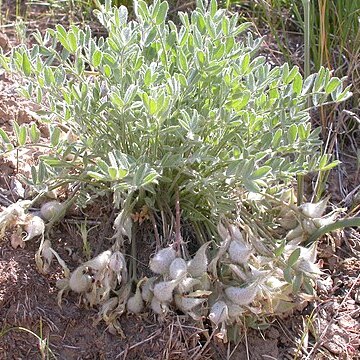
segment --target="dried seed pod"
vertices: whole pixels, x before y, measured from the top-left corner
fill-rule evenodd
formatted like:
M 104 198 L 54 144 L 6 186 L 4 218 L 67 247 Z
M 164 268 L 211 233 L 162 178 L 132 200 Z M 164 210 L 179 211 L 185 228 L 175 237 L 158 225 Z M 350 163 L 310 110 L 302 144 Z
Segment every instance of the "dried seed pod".
M 301 237 L 303 234 L 303 229 L 301 225 L 298 225 L 297 227 L 289 231 L 287 235 L 286 236 L 286 240 L 290 241 L 297 238 Z
M 258 293 L 259 289 L 257 285 L 255 284 L 254 284 L 244 288 L 236 287 L 231 286 L 225 289 L 225 293 L 228 298 L 234 303 L 238 305 L 249 305 L 255 298 Z
M 230 301 L 227 302 L 228 310 L 228 315 L 230 320 L 237 320 L 239 316 L 241 316 L 246 310 L 240 306 Z
M 182 280 L 179 284 L 177 289 L 180 294 L 183 294 L 191 292 L 194 290 L 195 286 L 200 285 L 201 285 L 201 280 L 188 277 L 187 277 L 183 279 Z
M 124 256 L 120 251 L 115 251 L 111 256 L 109 260 L 109 268 L 113 271 L 117 273 L 121 272 L 126 266 L 126 264 Z
M 173 291 L 182 279 L 178 279 L 169 281 L 164 281 L 157 283 L 154 287 L 154 296 L 161 302 L 169 302 L 173 299 L 172 298 Z
M 43 244 L 43 246 L 41 252 L 42 257 L 44 258 L 47 265 L 50 266 L 51 263 L 54 256 L 53 252 L 51 250 L 51 243 L 49 240 L 45 240 Z
M 179 294 L 175 294 L 174 298 L 175 302 L 176 305 L 178 309 L 185 313 L 192 310 L 196 307 L 202 304 L 207 300 L 202 298 L 197 298 L 185 297 Z
M 152 300 L 153 296 L 153 288 L 156 277 L 152 277 L 148 279 L 145 279 L 144 283 L 142 286 L 142 299 L 146 302 L 148 303 Z
M 228 227 L 230 227 L 230 231 L 232 240 L 242 243 L 245 243 L 241 232 L 239 228 L 236 226 L 232 224 Z
M 209 276 L 207 273 L 205 273 L 198 279 L 195 280 L 199 280 L 197 284 L 196 282 L 193 287 L 194 290 L 210 290 L 211 286 L 211 284 Z
M 212 306 L 210 310 L 209 316 L 208 316 L 211 321 L 216 325 L 217 325 L 227 320 L 229 315 L 228 312 L 228 308 L 227 304 L 223 301 L 219 301 L 215 302 Z
M 284 286 L 289 284 L 286 282 L 282 281 L 276 277 L 274 276 L 268 277 L 265 283 L 266 287 L 270 288 L 268 289 L 271 290 L 278 290 Z
M 112 252 L 111 250 L 108 250 L 103 252 L 94 258 L 84 263 L 83 265 L 91 268 L 95 270 L 99 271 L 105 268 L 109 263 Z
M 26 219 L 26 223 L 25 224 L 24 229 L 27 233 L 27 235 L 24 239 L 23 237 L 23 241 L 27 241 L 32 239 L 32 238 L 43 235 L 45 231 L 45 226 L 44 222 L 40 217 L 36 216 L 29 215 Z
M 227 228 L 220 222 L 219 222 L 217 226 L 217 230 L 219 234 L 222 239 L 223 240 L 225 241 L 226 239 L 230 238 L 230 234 Z
M 163 275 L 169 271 L 169 268 L 173 260 L 174 260 L 176 256 L 176 252 L 172 247 L 168 247 L 163 249 L 156 253 L 154 257 L 150 260 L 149 265 L 150 268 L 154 273 Z
M 320 218 L 316 218 L 312 219 L 314 224 L 317 228 L 321 228 L 321 227 L 329 225 L 335 222 L 336 214 L 333 214 L 333 215 L 326 217 Z
M 193 277 L 200 277 L 205 273 L 207 272 L 208 260 L 206 254 L 207 247 L 209 246 L 210 242 L 207 242 L 200 247 L 193 258 L 193 259 L 188 262 L 188 273 Z
M 156 314 L 161 315 L 165 315 L 168 311 L 169 310 L 167 305 L 161 302 L 154 296 L 151 301 L 150 307 Z
M 41 217 L 44 219 L 49 221 L 50 220 L 56 216 L 62 213 L 64 209 L 64 205 L 61 203 L 55 200 L 42 204 L 42 205 L 40 209 Z
M 311 234 L 317 230 L 317 228 L 312 220 L 313 219 L 305 219 L 302 221 L 302 225 L 304 230 L 306 234 Z
M 137 286 L 135 294 L 128 299 L 127 304 L 127 308 L 128 312 L 132 313 L 137 314 L 141 313 L 144 307 L 144 305 L 141 292 L 139 286 Z
M 87 270 L 85 266 L 81 265 L 71 274 L 69 281 L 69 286 L 74 292 L 81 293 L 86 292 L 90 289 L 92 282 L 92 278 L 88 273 L 87 275 Z
M 239 241 L 231 241 L 229 247 L 228 252 L 231 260 L 237 263 L 242 265 L 247 264 L 248 261 L 251 254 L 251 250 L 246 244 L 238 242 Z
M 306 216 L 310 218 L 318 218 L 322 216 L 326 208 L 329 198 L 330 197 L 328 197 L 323 200 L 317 203 L 305 203 L 299 206 L 299 210 Z
M 169 274 L 171 279 L 177 279 L 186 275 L 187 269 L 187 265 L 185 260 L 181 258 L 175 258 L 172 262 L 169 268 Z
M 315 276 L 323 274 L 318 265 L 313 262 L 306 259 L 299 259 L 297 263 L 295 264 L 294 268 L 302 272 L 304 272 L 310 276 L 312 275 Z

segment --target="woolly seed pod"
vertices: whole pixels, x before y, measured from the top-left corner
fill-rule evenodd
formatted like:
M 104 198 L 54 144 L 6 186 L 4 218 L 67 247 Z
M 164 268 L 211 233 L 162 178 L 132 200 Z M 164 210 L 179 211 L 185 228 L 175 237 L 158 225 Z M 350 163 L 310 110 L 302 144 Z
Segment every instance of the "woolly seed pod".
M 87 292 L 90 288 L 92 283 L 92 279 L 90 275 L 86 273 L 86 267 L 82 265 L 81 265 L 72 273 L 70 278 L 69 281 L 69 287 L 75 292 L 80 293 Z
M 51 243 L 49 240 L 45 240 L 42 247 L 41 254 L 45 260 L 48 265 L 50 265 L 54 256 L 53 252 L 49 249 L 51 249 Z
M 83 264 L 83 265 L 91 268 L 98 271 L 104 269 L 108 264 L 110 260 L 111 254 L 112 256 L 112 251 L 110 250 L 108 250 L 101 253 L 97 256 L 95 258 L 91 259 Z
M 32 239 L 33 238 L 44 234 L 45 229 L 45 225 L 43 220 L 40 217 L 31 215 L 27 217 L 26 221 L 27 221 L 23 229 L 27 232 L 27 236 L 23 239 L 23 241 L 27 241 Z
M 245 288 L 234 287 L 232 286 L 225 289 L 225 293 L 228 298 L 234 303 L 238 305 L 249 305 L 255 298 L 257 294 L 259 289 L 256 285 L 252 285 Z
M 144 305 L 141 292 L 140 289 L 140 287 L 138 286 L 134 295 L 129 298 L 127 302 L 127 308 L 128 312 L 136 314 L 140 314 L 144 307 Z
M 164 315 L 168 312 L 168 308 L 167 305 L 162 303 L 154 296 L 151 301 L 150 307 L 156 314 L 160 315 Z
M 115 272 L 118 273 L 126 266 L 124 255 L 119 251 L 115 251 L 111 256 L 109 260 L 109 268 Z
M 230 301 L 227 303 L 228 309 L 228 315 L 230 320 L 235 320 L 245 312 L 246 310 L 240 306 Z
M 220 221 L 217 226 L 217 230 L 220 236 L 224 241 L 230 237 L 229 231 L 226 228 Z
M 55 216 L 59 214 L 63 211 L 64 207 L 64 205 L 59 202 L 55 200 L 53 201 L 52 201 L 42 204 L 40 211 L 42 218 L 46 220 L 50 220 Z
M 211 286 L 211 284 L 209 276 L 207 273 L 205 273 L 198 279 L 195 280 L 199 280 L 198 283 L 195 284 L 193 288 L 195 289 L 193 290 L 210 290 Z
M 237 226 L 233 225 L 230 225 L 230 231 L 232 240 L 242 243 L 244 243 L 244 240 L 242 234 L 240 230 Z
M 205 273 L 207 272 L 208 260 L 206 255 L 206 251 L 208 246 L 211 242 L 207 242 L 200 247 L 197 252 L 193 258 L 193 259 L 188 262 L 188 271 L 192 277 L 200 277 Z
M 177 279 L 186 275 L 187 269 L 187 265 L 185 260 L 181 258 L 175 258 L 172 262 L 169 268 L 169 274 L 171 279 Z
M 163 249 L 162 249 L 158 252 L 155 255 L 149 262 L 149 266 L 151 270 L 152 271 L 157 274 L 162 274 L 160 275 L 167 273 L 172 262 L 175 258 L 176 256 L 176 252 L 172 247 L 168 247 Z
M 305 203 L 300 206 L 299 205 L 299 210 L 306 216 L 310 218 L 318 218 L 322 216 L 326 208 L 329 198 L 325 198 L 325 199 L 317 203 Z
M 229 247 L 228 252 L 231 260 L 239 264 L 243 265 L 247 263 L 251 254 L 251 249 L 250 249 L 243 243 L 241 243 L 237 241 L 231 241 Z
M 148 303 L 152 300 L 153 296 L 153 288 L 156 277 L 152 277 L 150 278 L 145 280 L 143 285 L 142 286 L 142 292 L 141 292 L 143 300 Z
M 185 313 L 204 303 L 207 300 L 202 298 L 197 298 L 185 297 L 179 294 L 175 294 L 174 298 L 175 302 L 176 305 L 178 309 Z
M 201 280 L 188 277 L 184 278 L 178 285 L 178 292 L 181 294 L 192 292 L 195 286 L 200 285 L 201 285 Z
M 223 301 L 219 301 L 215 302 L 212 306 L 210 310 L 209 316 L 208 316 L 211 321 L 216 325 L 225 321 L 228 319 L 228 308 L 227 304 Z
M 174 290 L 181 280 L 181 279 L 182 278 L 170 281 L 164 281 L 157 283 L 154 287 L 154 296 L 161 302 L 170 302 L 172 299 L 173 290 Z

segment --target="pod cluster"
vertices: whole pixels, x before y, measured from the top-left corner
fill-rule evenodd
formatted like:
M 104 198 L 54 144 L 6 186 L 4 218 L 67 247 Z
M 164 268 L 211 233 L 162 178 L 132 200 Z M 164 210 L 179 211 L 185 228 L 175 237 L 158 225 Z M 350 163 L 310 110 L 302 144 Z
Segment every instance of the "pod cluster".
M 145 279 L 141 285 L 141 298 L 144 304 L 148 304 L 155 314 L 164 316 L 171 309 L 176 309 L 196 319 L 203 315 L 204 305 L 207 297 L 210 293 L 210 281 L 207 273 L 208 259 L 206 252 L 209 242 L 201 246 L 192 259 L 187 261 L 178 255 L 172 246 L 164 248 L 157 252 L 150 261 L 149 266 L 152 272 L 158 275 L 149 279 Z
M 124 255 L 119 251 L 108 250 L 85 262 L 79 266 L 72 272 L 68 278 L 62 279 L 57 284 L 62 291 L 71 290 L 81 295 L 85 304 L 92 306 L 102 304 L 109 300 L 111 295 L 113 295 L 117 289 L 127 282 L 127 270 Z

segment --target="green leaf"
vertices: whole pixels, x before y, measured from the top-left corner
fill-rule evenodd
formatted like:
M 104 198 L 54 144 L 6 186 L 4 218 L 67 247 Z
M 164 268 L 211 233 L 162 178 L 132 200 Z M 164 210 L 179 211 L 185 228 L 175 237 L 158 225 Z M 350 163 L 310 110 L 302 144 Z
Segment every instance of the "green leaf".
M 250 178 L 253 180 L 260 179 L 266 176 L 272 169 L 270 166 L 262 166 L 252 173 Z
M 330 94 L 331 93 L 338 88 L 341 84 L 342 83 L 340 79 L 336 77 L 333 77 L 326 86 L 325 89 L 326 94 Z
M 51 145 L 54 147 L 56 147 L 58 145 L 60 138 L 61 131 L 58 127 L 54 127 L 52 130 L 50 138 Z
M 287 262 L 287 266 L 290 267 L 291 267 L 296 263 L 300 256 L 301 251 L 300 248 L 296 248 L 291 254 L 288 259 Z
M 287 241 L 283 240 L 280 245 L 280 246 L 275 249 L 274 253 L 276 257 L 278 257 L 283 254 L 283 253 L 285 249 L 286 242 Z
M 295 77 L 292 85 L 294 93 L 297 93 L 295 94 L 300 95 L 302 90 L 303 80 L 301 74 L 297 73 Z
M 92 64 L 94 68 L 100 67 L 98 66 L 101 64 L 102 58 L 102 52 L 98 49 L 96 49 L 93 54 L 92 57 Z
M 25 75 L 26 76 L 30 76 L 31 72 L 31 64 L 28 56 L 26 52 L 24 52 L 22 58 L 22 69 Z
M 1 128 L 0 129 L 0 136 L 3 142 L 9 144 L 10 142 L 10 140 L 8 136 L 5 131 Z
M 155 21 L 156 25 L 160 25 L 165 21 L 169 7 L 168 3 L 165 1 L 163 2 L 162 2 L 159 8 L 159 10 L 156 16 L 156 20 Z
M 298 128 L 296 124 L 292 124 L 289 129 L 287 135 L 289 144 L 294 144 L 296 141 L 298 133 Z
M 113 180 L 117 179 L 117 177 L 118 169 L 114 167 L 110 166 L 112 167 L 108 167 L 108 173 L 111 179 Z
M 22 146 L 26 143 L 27 135 L 27 128 L 25 124 L 24 124 L 20 126 L 18 137 L 18 142 L 20 146 Z

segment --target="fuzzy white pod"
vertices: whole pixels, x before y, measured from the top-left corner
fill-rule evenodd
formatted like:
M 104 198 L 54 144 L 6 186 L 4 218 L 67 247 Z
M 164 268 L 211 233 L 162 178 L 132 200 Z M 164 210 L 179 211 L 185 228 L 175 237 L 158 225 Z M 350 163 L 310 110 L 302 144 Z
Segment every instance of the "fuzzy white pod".
M 168 311 L 169 309 L 167 305 L 161 302 L 154 296 L 151 301 L 150 306 L 151 308 L 156 314 L 161 315 L 165 315 Z
M 207 247 L 209 246 L 210 242 L 207 242 L 200 247 L 193 258 L 193 259 L 188 262 L 188 273 L 193 277 L 200 277 L 205 273 L 207 272 L 208 262 L 208 260 L 206 254 Z
M 335 222 L 336 214 L 334 214 L 332 215 L 327 217 L 317 218 L 312 219 L 314 224 L 317 228 L 321 228 L 321 227 L 329 225 Z
M 176 305 L 178 309 L 185 313 L 192 310 L 196 307 L 202 304 L 207 300 L 202 298 L 197 298 L 185 297 L 179 294 L 175 294 L 174 298 L 175 302 Z
M 149 266 L 150 268 L 154 273 L 163 275 L 169 271 L 169 268 L 172 262 L 176 257 L 176 252 L 172 247 L 168 247 L 158 251 L 152 259 L 150 259 Z
M 154 286 L 154 290 L 153 292 L 155 297 L 161 302 L 169 302 L 172 300 L 173 296 L 173 292 L 176 286 L 180 283 L 182 279 L 180 278 L 181 279 L 177 279 L 169 281 L 163 281 L 158 283 Z
M 220 236 L 224 241 L 230 237 L 229 231 L 227 229 L 220 221 L 217 226 L 217 230 Z
M 230 258 L 232 261 L 242 265 L 247 264 L 248 261 L 251 254 L 251 249 L 243 243 L 234 240 L 230 242 L 230 243 L 228 251 Z
M 132 313 L 137 314 L 141 313 L 144 307 L 144 305 L 141 292 L 140 289 L 140 287 L 138 286 L 134 295 L 129 298 L 127 302 L 127 308 L 128 312 Z
M 185 260 L 181 258 L 175 258 L 172 262 L 169 268 L 169 272 L 170 278 L 174 280 L 185 276 L 187 271 L 187 265 Z
M 329 198 L 330 197 L 328 197 L 317 203 L 305 203 L 299 206 L 299 210 L 306 216 L 310 218 L 318 218 L 322 216 L 326 208 Z
M 42 251 L 41 249 L 41 254 L 45 260 L 46 264 L 49 265 L 50 265 L 54 256 L 53 252 L 51 250 L 51 243 L 49 240 L 45 240 L 43 244 Z
M 303 235 L 303 229 L 301 225 L 298 225 L 298 226 L 291 230 L 290 230 L 286 236 L 286 240 L 290 241 L 300 237 Z
M 199 278 L 199 282 L 192 288 L 195 290 L 203 290 L 207 291 L 210 290 L 211 286 L 211 284 L 209 276 L 207 273 L 205 273 Z
M 109 263 L 112 254 L 112 250 L 108 250 L 101 253 L 97 256 L 84 263 L 83 265 L 91 268 L 95 270 L 99 271 L 105 268 Z
M 223 301 L 219 300 L 213 304 L 210 310 L 209 317 L 208 315 L 209 318 L 213 323 L 217 325 L 227 320 L 229 316 L 227 304 Z
M 232 240 L 242 243 L 244 243 L 244 240 L 242 234 L 240 230 L 237 226 L 231 224 L 229 227 L 230 227 L 230 231 Z
M 228 315 L 230 320 L 237 320 L 239 316 L 241 316 L 246 310 L 242 307 L 230 301 L 227 302 L 228 310 Z
M 183 278 L 181 282 L 179 284 L 177 289 L 180 294 L 183 294 L 191 292 L 195 289 L 196 286 L 201 285 L 201 281 L 200 279 L 196 279 L 189 277 L 185 277 L 187 278 Z
M 304 228 L 305 233 L 310 234 L 314 233 L 317 229 L 317 228 L 312 220 L 313 219 L 304 219 L 302 222 L 303 230 Z
M 229 300 L 238 305 L 248 305 L 254 300 L 258 293 L 259 289 L 257 285 L 251 285 L 249 286 L 244 288 L 236 287 L 232 286 L 225 289 L 225 293 Z
M 69 285 L 70 289 L 74 291 L 74 292 L 81 293 L 87 292 L 90 288 L 92 284 L 92 277 L 88 274 L 85 272 L 87 271 L 85 266 L 81 265 L 76 269 L 74 271 L 71 275 L 69 281 Z
M 43 204 L 42 205 L 40 209 L 41 217 L 46 220 L 51 220 L 55 216 L 62 213 L 64 209 L 64 205 L 61 203 L 55 200 L 53 201 L 47 202 Z
M 153 296 L 153 288 L 156 277 L 152 277 L 150 278 L 145 280 L 142 286 L 142 292 L 141 290 L 142 298 L 143 300 L 148 303 L 152 300 Z
M 122 271 L 126 266 L 126 264 L 124 256 L 120 251 L 116 251 L 110 256 L 109 261 L 109 268 L 116 273 L 118 273 Z
M 23 229 L 27 232 L 27 236 L 23 238 L 23 241 L 27 241 L 33 239 L 34 237 L 41 236 L 44 234 L 45 230 L 45 225 L 43 220 L 38 216 L 31 216 L 31 215 L 27 217 L 26 221 L 27 221 Z

